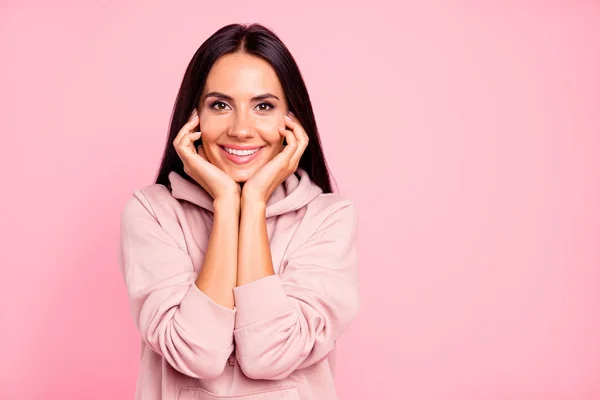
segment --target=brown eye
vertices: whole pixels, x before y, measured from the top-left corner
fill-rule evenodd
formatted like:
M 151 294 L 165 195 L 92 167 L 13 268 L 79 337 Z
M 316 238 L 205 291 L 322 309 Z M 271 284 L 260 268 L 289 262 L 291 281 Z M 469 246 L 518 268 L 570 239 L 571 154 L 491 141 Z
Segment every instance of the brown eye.
M 259 110 L 260 111 L 268 111 L 274 107 L 271 103 L 265 102 L 258 104 Z M 261 106 L 266 106 L 266 109 L 265 107 L 261 108 Z
M 221 101 L 214 101 L 210 106 L 210 108 L 218 110 L 223 110 L 226 108 L 220 108 L 217 106 L 222 105 L 226 107 L 227 107 L 227 104 L 226 104 Z M 216 106 L 218 107 L 215 107 Z

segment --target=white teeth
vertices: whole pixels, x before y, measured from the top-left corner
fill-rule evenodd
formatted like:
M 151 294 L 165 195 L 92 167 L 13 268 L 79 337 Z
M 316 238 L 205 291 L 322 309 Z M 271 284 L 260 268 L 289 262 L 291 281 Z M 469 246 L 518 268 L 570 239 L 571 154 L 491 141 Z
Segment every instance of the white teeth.
M 225 147 L 225 150 L 229 153 L 235 155 L 242 156 L 246 156 L 251 155 L 255 153 L 259 150 L 259 148 L 252 150 L 238 150 L 232 149 Z

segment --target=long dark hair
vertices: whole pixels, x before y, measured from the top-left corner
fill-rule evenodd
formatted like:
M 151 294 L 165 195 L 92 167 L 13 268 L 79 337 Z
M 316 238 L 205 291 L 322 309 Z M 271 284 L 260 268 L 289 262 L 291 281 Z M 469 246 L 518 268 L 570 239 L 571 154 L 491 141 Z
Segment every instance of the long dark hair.
M 155 182 L 170 188 L 168 174 L 173 170 L 189 181 L 197 183 L 184 172 L 182 160 L 178 156 L 172 143 L 183 125 L 187 122 L 202 93 L 209 71 L 218 58 L 228 53 L 243 52 L 263 58 L 273 67 L 281 83 L 290 110 L 298 119 L 308 135 L 309 143 L 300 160 L 299 167 L 305 170 L 311 179 L 315 183 L 326 193 L 332 193 L 331 176 L 324 155 L 309 95 L 300 71 L 292 55 L 275 33 L 260 24 L 230 24 L 219 29 L 202 44 L 192 58 L 185 72 L 176 100 L 171 118 L 168 136 L 161 164 Z

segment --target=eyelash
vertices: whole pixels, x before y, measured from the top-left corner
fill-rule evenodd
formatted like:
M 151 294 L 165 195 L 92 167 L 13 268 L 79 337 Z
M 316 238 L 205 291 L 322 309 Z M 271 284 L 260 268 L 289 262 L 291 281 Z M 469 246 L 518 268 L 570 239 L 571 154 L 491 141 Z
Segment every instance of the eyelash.
M 223 111 L 220 109 L 215 108 L 215 105 L 220 104 L 222 104 L 227 105 L 227 104 L 221 101 L 216 101 L 212 103 L 211 102 L 210 108 L 215 110 L 218 111 Z M 259 110 L 262 111 L 269 111 L 275 107 L 274 105 L 268 102 L 261 102 L 263 103 L 259 103 L 258 106 L 265 105 L 269 106 L 270 108 L 266 110 Z

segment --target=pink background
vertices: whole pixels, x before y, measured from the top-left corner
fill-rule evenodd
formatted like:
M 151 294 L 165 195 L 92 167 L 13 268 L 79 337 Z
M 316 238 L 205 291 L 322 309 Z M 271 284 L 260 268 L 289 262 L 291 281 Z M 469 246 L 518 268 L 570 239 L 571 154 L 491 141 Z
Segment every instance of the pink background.
M 311 94 L 327 156 L 342 191 L 355 199 L 361 217 L 362 305 L 361 315 L 340 342 L 338 386 L 341 399 L 600 399 L 600 3 L 591 1 L 517 2 L 387 2 L 370 0 L 358 3 L 314 1 L 294 2 L 129 2 L 105 1 L 87 5 L 73 1 L 4 1 L 0 7 L 2 173 L 2 239 L 0 399 L 132 399 L 137 371 L 139 346 L 117 262 L 118 216 L 133 189 L 151 183 L 158 167 L 174 99 L 186 65 L 198 46 L 215 30 L 230 22 L 262 22 L 276 31 L 297 58 Z

